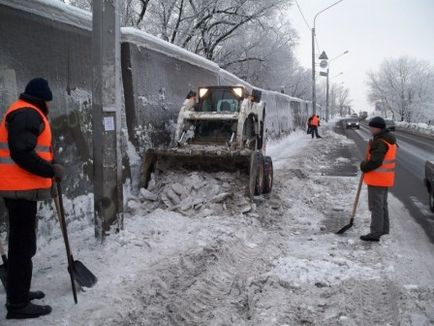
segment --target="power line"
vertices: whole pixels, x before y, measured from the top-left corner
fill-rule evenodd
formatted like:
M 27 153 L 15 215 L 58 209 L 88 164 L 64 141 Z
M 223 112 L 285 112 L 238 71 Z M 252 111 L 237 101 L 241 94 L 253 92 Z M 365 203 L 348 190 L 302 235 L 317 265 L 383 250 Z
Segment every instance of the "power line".
M 309 30 L 311 30 L 311 28 L 308 23 L 299 5 L 297 0 L 295 0 L 297 7 L 305 23 Z

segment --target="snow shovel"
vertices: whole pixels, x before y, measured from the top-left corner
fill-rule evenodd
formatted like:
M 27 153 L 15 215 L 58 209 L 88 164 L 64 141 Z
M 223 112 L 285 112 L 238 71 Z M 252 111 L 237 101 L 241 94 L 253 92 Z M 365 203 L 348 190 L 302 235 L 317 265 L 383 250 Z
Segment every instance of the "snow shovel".
M 69 243 L 65 218 L 62 195 L 61 187 L 60 182 L 57 182 L 57 196 L 54 200 L 61 228 L 62 234 L 64 239 L 68 262 L 68 271 L 70 275 L 74 299 L 74 302 L 77 303 L 77 298 L 75 285 L 74 280 L 82 287 L 91 287 L 95 285 L 97 281 L 96 276 L 79 261 L 73 259 Z
M 7 289 L 7 257 L 3 246 L 0 240 L 0 252 L 3 263 L 4 264 L 0 265 L 0 279 L 6 291 Z
M 355 200 L 353 206 L 350 222 L 339 230 L 336 234 L 342 234 L 352 227 L 353 225 L 354 218 L 356 213 L 356 210 L 358 205 L 360 194 L 363 181 L 363 174 L 364 176 L 363 172 L 360 177 L 360 178 L 356 195 Z

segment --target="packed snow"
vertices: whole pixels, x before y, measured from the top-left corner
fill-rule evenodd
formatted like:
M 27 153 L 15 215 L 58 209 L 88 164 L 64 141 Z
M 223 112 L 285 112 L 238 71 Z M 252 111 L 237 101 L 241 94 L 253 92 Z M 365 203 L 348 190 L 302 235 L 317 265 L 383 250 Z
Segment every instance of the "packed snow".
M 367 207 L 367 189 L 363 189 L 355 225 L 342 236 L 334 234 L 338 229 L 348 223 L 359 175 L 338 175 L 344 165 L 357 166 L 358 160 L 351 154 L 355 149 L 354 143 L 327 126 L 319 128 L 323 139 L 312 139 L 302 130 L 268 146 L 268 152 L 274 159 L 275 184 L 271 194 L 256 197 L 251 203 L 245 191 L 247 177 L 240 173 L 207 173 L 195 171 L 169 171 L 155 176 L 149 188 L 128 196 L 123 231 L 110 233 L 102 244 L 94 238 L 91 194 L 65 200 L 71 244 L 75 259 L 82 261 L 99 278 L 96 287 L 78 292 L 78 305 L 74 305 L 67 270 L 65 251 L 57 222 L 53 219 L 50 204 L 41 204 L 37 254 L 34 258 L 34 274 L 32 288 L 45 291 L 47 295 L 41 302 L 53 306 L 52 314 L 29 321 L 2 320 L 1 325 L 285 325 L 428 325 L 434 323 L 433 246 L 399 201 L 391 195 L 389 202 L 391 209 L 391 234 L 382 238 L 381 243 L 364 243 L 359 240 L 360 235 L 368 232 L 370 217 Z M 4 305 L 0 303 L 0 315 L 6 315 Z

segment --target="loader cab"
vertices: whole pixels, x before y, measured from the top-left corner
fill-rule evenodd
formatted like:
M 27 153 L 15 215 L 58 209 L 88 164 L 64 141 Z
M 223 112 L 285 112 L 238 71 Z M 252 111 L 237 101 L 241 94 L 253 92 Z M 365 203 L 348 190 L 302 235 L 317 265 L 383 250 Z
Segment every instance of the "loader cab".
M 224 114 L 227 113 L 234 113 L 240 111 L 241 103 L 244 97 L 245 91 L 243 87 L 237 86 L 231 87 L 225 86 L 221 86 L 215 87 L 207 87 L 199 88 L 199 103 L 196 112 L 215 112 Z

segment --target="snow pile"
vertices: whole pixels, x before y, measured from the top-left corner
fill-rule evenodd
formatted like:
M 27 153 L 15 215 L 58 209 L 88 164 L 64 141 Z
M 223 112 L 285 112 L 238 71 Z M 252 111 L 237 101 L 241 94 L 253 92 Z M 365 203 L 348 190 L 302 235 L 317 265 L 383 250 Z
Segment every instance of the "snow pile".
M 148 189 L 141 188 L 140 193 L 137 197 L 132 196 L 128 202 L 128 206 L 133 215 L 139 211 L 151 212 L 158 208 L 167 209 L 170 211 L 175 211 L 186 216 L 191 216 L 198 215 L 202 217 L 213 215 L 234 215 L 246 213 L 252 210 L 252 206 L 249 202 L 246 192 L 246 186 L 248 183 L 248 177 L 239 173 L 220 172 L 216 173 L 194 172 L 180 171 L 172 170 L 161 173 L 151 179 Z
M 434 136 L 434 121 L 431 121 L 431 124 L 429 125 L 426 123 L 417 123 L 399 122 L 395 122 L 398 127 L 407 129 L 415 132 L 432 136 Z

